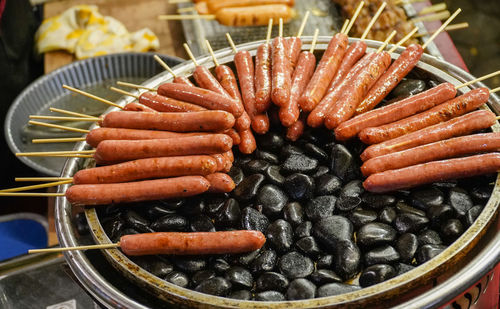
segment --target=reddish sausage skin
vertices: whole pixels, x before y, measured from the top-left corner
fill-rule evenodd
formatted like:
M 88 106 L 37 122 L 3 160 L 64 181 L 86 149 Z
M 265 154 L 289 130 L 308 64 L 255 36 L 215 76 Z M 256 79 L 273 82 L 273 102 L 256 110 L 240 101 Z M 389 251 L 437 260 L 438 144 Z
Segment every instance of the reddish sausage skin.
M 379 144 L 369 146 L 361 155 L 360 158 L 365 161 L 375 157 L 412 148 L 434 142 L 458 136 L 466 135 L 492 126 L 496 121 L 495 115 L 491 112 L 483 110 L 479 110 L 464 115 L 408 134 Z
M 151 92 L 147 92 L 142 94 L 139 98 L 140 103 L 147 106 L 156 111 L 161 112 L 182 112 L 199 111 L 206 110 L 206 108 L 197 105 L 184 102 L 180 101 L 170 98 Z
M 348 120 L 354 115 L 356 108 L 368 91 L 375 83 L 389 66 L 391 62 L 391 56 L 386 52 L 382 51 L 374 56 L 373 60 L 369 63 L 365 69 L 361 70 L 357 76 L 353 78 L 352 83 L 345 88 L 345 90 L 340 98 L 332 107 L 329 111 L 325 121 L 325 126 L 329 129 L 334 129 L 343 122 Z
M 255 138 L 251 130 L 240 131 L 240 135 L 241 141 L 239 145 L 238 144 L 240 152 L 244 153 L 245 154 L 251 154 L 256 148 L 256 143 Z
M 304 131 L 306 124 L 306 117 L 305 115 L 301 115 L 297 121 L 289 127 L 287 128 L 287 132 L 286 137 L 288 140 L 295 141 L 299 139 L 302 135 Z
M 114 165 L 91 168 L 78 171 L 73 177 L 73 184 L 86 184 L 117 183 L 126 182 L 144 179 L 161 178 L 192 175 L 200 175 L 202 176 L 215 173 L 217 169 L 217 163 L 213 157 L 204 155 L 206 156 L 189 156 L 165 157 L 142 159 L 126 162 Z
M 349 73 L 351 69 L 361 57 L 365 54 L 367 46 L 364 41 L 358 41 L 353 43 L 349 46 L 345 52 L 344 56 L 335 76 L 332 80 L 327 91 L 328 94 L 335 89 Z
M 389 105 L 359 115 L 343 123 L 336 128 L 335 133 L 336 140 L 344 141 L 354 137 L 362 130 L 369 127 L 374 127 L 397 121 L 407 117 L 424 111 L 437 105 L 454 98 L 456 94 L 456 88 L 450 83 L 443 83 L 433 88 Z
M 125 254 L 130 256 L 167 254 L 172 255 L 189 255 L 212 254 L 231 254 L 249 252 L 260 249 L 264 244 L 266 240 L 263 234 L 258 231 L 252 231 L 245 230 L 241 231 L 196 232 L 192 233 L 172 232 L 147 233 L 121 236 L 120 241 L 120 247 Z
M 212 154 L 214 155 L 210 155 L 215 159 L 217 166 L 216 171 L 220 171 L 225 172 L 227 168 L 227 166 L 231 163 L 221 154 Z
M 487 101 L 489 97 L 489 90 L 486 88 L 477 88 L 424 112 L 389 124 L 376 127 L 363 129 L 359 134 L 360 140 L 367 144 L 375 144 L 401 136 L 438 123 L 443 122 L 476 109 Z
M 230 129 L 225 131 L 222 133 L 226 134 L 231 137 L 232 141 L 233 141 L 233 145 L 239 145 L 241 141 L 240 135 L 234 129 Z
M 203 66 L 196 66 L 196 67 L 193 73 L 193 76 L 198 86 L 205 89 L 210 90 L 226 97 L 231 98 L 231 97 L 209 70 Z
M 389 170 L 397 169 L 405 167 L 419 164 L 437 160 L 447 159 L 466 155 L 496 151 L 500 150 L 500 133 L 487 133 L 485 134 L 478 134 L 458 137 L 420 146 L 402 151 L 389 154 L 373 158 L 367 161 L 362 165 L 361 170 L 365 176 Z
M 123 110 L 126 111 L 146 112 L 153 112 L 151 113 L 157 112 L 157 111 L 147 106 L 137 102 L 131 102 L 124 106 Z
M 230 113 L 237 117 L 241 116 L 243 110 L 236 100 L 209 90 L 197 87 L 188 86 L 183 84 L 170 83 L 166 83 L 159 86 L 158 90 L 158 94 L 195 104 L 211 110 L 222 110 Z
M 184 77 L 176 77 L 173 79 L 173 83 L 182 84 L 189 86 L 195 87 L 195 85 L 188 79 L 190 78 Z
M 277 37 L 273 39 L 272 46 L 272 83 L 271 98 L 273 103 L 279 106 L 283 106 L 289 100 L 291 83 L 292 73 L 290 64 L 290 60 L 287 54 L 287 45 L 284 37 Z
M 74 205 L 102 205 L 166 199 L 186 197 L 200 194 L 208 190 L 210 186 L 210 182 L 201 176 L 184 176 L 180 177 L 134 182 L 106 184 L 86 184 L 74 185 L 67 189 L 65 195 L 68 201 Z
M 321 59 L 307 87 L 299 101 L 302 110 L 308 112 L 312 111 L 323 98 L 331 82 L 335 75 L 344 55 L 348 43 L 348 39 L 346 35 L 338 32 L 330 41 L 328 46 Z
M 195 155 L 206 154 L 213 154 L 225 152 L 231 149 L 232 145 L 232 139 L 228 136 L 224 134 L 209 134 L 211 135 L 196 136 L 175 138 L 155 140 L 112 140 L 102 141 L 98 146 L 94 155 L 96 162 L 121 162 L 131 160 L 146 158 L 170 156 Z
M 152 130 L 159 130 L 181 132 L 206 131 L 223 131 L 233 127 L 235 120 L 234 116 L 229 113 L 222 111 L 205 111 L 185 113 L 152 113 L 140 112 L 114 111 L 105 115 L 102 123 L 102 127 Z
M 424 184 L 468 177 L 491 173 L 496 173 L 500 168 L 500 153 L 491 153 L 461 158 L 437 161 L 416 165 L 400 169 L 387 171 L 371 175 L 365 181 L 363 185 L 366 190 L 372 192 L 379 193 L 415 187 Z
M 235 187 L 236 186 L 234 182 L 230 176 L 226 174 L 222 173 L 213 173 L 215 174 L 206 175 L 205 177 L 210 183 L 210 187 L 208 191 L 208 192 L 215 193 L 227 193 L 232 191 Z
M 302 42 L 300 38 L 298 37 L 288 37 L 290 38 L 286 38 L 287 48 L 286 52 L 290 62 L 291 70 L 293 76 L 293 71 L 294 71 L 298 62 L 299 57 L 301 53 L 302 46 Z
M 260 113 L 266 112 L 269 107 L 271 102 L 271 88 L 272 90 L 271 80 L 272 76 L 271 75 L 271 44 L 263 44 L 258 47 L 257 52 L 255 59 L 255 107 L 257 112 Z
M 289 101 L 282 105 L 279 111 L 279 118 L 284 127 L 289 127 L 298 120 L 300 112 L 298 101 L 301 95 L 314 72 L 316 61 L 315 54 L 305 51 L 300 54 L 297 65 L 293 75 Z

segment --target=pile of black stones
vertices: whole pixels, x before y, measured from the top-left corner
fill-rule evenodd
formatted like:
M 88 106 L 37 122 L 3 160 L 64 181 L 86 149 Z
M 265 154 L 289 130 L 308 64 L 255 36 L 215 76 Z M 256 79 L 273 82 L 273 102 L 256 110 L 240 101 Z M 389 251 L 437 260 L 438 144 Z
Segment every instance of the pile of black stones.
M 177 200 L 168 200 L 126 205 L 111 205 L 97 209 L 106 234 L 114 241 L 127 234 L 176 231 L 185 232 L 237 230 L 260 230 L 268 240 L 260 250 L 244 254 L 204 256 L 154 256 L 130 257 L 135 263 L 160 278 L 179 286 L 209 294 L 243 300 L 274 301 L 306 299 L 343 294 L 379 283 L 404 273 L 433 258 L 459 237 L 477 218 L 490 197 L 496 175 L 490 175 L 455 181 L 442 182 L 407 190 L 401 190 L 387 194 L 375 194 L 364 191 L 359 156 L 366 146 L 357 141 L 342 144 L 335 141 L 333 132 L 323 129 L 307 129 L 297 142 L 289 142 L 284 137 L 286 133 L 276 117 L 276 110 L 270 113 L 272 126 L 269 134 L 257 136 L 258 148 L 252 155 L 243 155 L 234 147 L 235 159 L 230 174 L 237 186 L 230 194 L 208 194 Z

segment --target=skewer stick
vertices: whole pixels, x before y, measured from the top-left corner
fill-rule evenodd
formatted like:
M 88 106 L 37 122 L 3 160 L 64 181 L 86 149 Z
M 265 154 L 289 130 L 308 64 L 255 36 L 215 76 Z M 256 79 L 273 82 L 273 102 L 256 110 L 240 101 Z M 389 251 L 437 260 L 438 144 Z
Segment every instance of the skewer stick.
M 47 143 L 60 143 L 73 142 L 86 141 L 86 138 L 84 137 L 78 137 L 74 138 L 61 138 L 43 139 L 32 139 L 32 143 L 36 144 Z
M 206 46 L 209 52 L 216 67 L 220 66 L 219 65 L 219 63 L 217 59 L 211 46 L 211 45 L 208 40 L 205 40 Z
M 303 19 L 296 36 L 300 38 L 302 35 L 306 24 L 310 14 L 310 11 L 307 11 Z
M 137 99 L 139 99 L 139 96 L 129 92 L 123 90 L 115 87 L 111 86 L 109 89 L 115 92 L 125 95 L 133 97 Z
M 467 86 L 468 86 L 474 83 L 487 79 L 491 77 L 493 77 L 499 74 L 500 74 L 500 70 L 493 72 L 489 74 L 483 76 L 470 81 L 454 87 L 457 89 L 461 88 Z
M 278 35 L 279 37 L 283 37 L 283 20 L 281 17 L 279 20 L 279 31 Z
M 91 154 L 95 153 L 95 150 L 89 150 L 85 151 L 62 151 L 42 152 L 37 152 L 17 153 L 14 155 L 18 156 L 55 156 L 76 155 Z
M 211 14 L 208 14 L 204 15 L 159 15 L 158 18 L 160 20 L 193 20 L 197 19 L 214 20 L 216 19 L 216 15 Z
M 237 53 L 237 49 L 232 38 L 229 33 L 226 33 L 226 37 L 234 53 Z
M 15 188 L 5 189 L 0 190 L 0 194 L 2 192 L 17 192 L 45 188 L 52 187 L 60 185 L 72 183 L 72 180 L 62 180 L 64 181 L 59 181 L 46 183 L 42 184 L 28 186 L 24 186 Z
M 444 11 L 432 14 L 421 16 L 410 19 L 410 21 L 415 22 L 413 23 L 420 22 L 428 22 L 433 21 L 442 20 L 446 19 L 450 17 L 450 13 L 447 9 L 446 11 Z
M 80 117 L 64 117 L 58 116 L 38 115 L 31 115 L 30 114 L 29 119 L 36 119 L 53 120 L 72 121 L 92 121 L 90 122 L 100 121 L 101 119 L 96 117 L 92 118 Z
M 89 93 L 83 91 L 64 84 L 63 83 L 62 87 L 73 92 L 83 95 L 98 101 L 106 104 L 109 105 L 117 107 L 121 109 L 123 109 L 123 107 L 115 103 L 105 99 L 99 97 Z
M 388 44 L 396 34 L 397 33 L 394 29 L 384 42 L 379 48 L 377 51 L 377 53 L 378 53 L 385 49 Z
M 75 112 L 62 109 L 50 107 L 49 110 L 53 112 L 56 112 L 69 115 L 72 116 L 80 117 L 85 118 L 95 118 L 95 116 L 93 116 L 85 114 Z
M 427 0 L 398 0 L 400 1 L 395 1 L 394 4 L 397 5 L 411 4 L 412 3 L 423 2 Z
M 441 26 L 422 46 L 423 50 L 424 49 L 438 36 L 451 22 L 461 11 L 461 10 L 459 7 L 453 14 L 453 15 L 448 18 Z
M 392 53 L 393 52 L 400 46 L 409 39 L 418 31 L 418 27 L 415 27 L 415 28 L 398 42 L 390 49 L 389 49 L 388 53 Z
M 177 11 L 177 13 L 182 14 L 180 13 L 184 13 L 196 11 L 196 9 L 193 5 L 193 7 L 179 8 Z
M 192 60 L 195 66 L 196 66 L 200 65 L 198 64 L 187 43 L 184 43 L 183 46 L 186 51 L 186 52 L 191 60 Z
M 462 22 L 464 23 L 459 23 L 447 26 L 444 30 L 445 31 L 450 31 L 464 29 L 469 27 L 469 26 L 468 22 Z M 413 36 L 416 38 L 421 37 L 429 35 L 431 35 L 435 32 L 427 33 L 427 32 L 425 33 L 420 33 Z
M 93 155 L 81 154 L 60 154 L 48 155 L 36 154 L 32 155 L 31 153 L 26 153 L 22 154 L 16 154 L 16 156 L 31 157 L 61 157 L 88 158 L 93 158 Z
M 143 89 L 154 92 L 158 90 L 157 89 L 143 86 L 141 85 L 125 82 L 117 81 L 117 85 L 133 88 L 139 89 Z
M 171 68 L 157 55 L 154 55 L 153 58 L 166 70 L 171 74 L 174 78 L 177 77 L 177 76 Z
M 44 181 L 48 181 L 53 182 L 51 181 L 56 181 L 73 180 L 73 177 L 16 177 L 15 180 L 17 182 L 33 182 Z
M 99 249 L 108 249 L 120 247 L 120 243 L 119 242 L 117 243 L 110 244 L 90 245 L 85 246 L 67 247 L 56 248 L 36 249 L 32 249 L 28 250 L 29 255 L 30 254 L 35 253 L 43 253 L 58 252 L 69 251 L 78 250 Z
M 65 126 L 48 123 L 41 122 L 30 120 L 27 124 L 43 126 L 53 128 L 69 131 L 77 132 L 82 133 L 87 133 L 91 132 L 89 130 L 76 128 Z
M 273 24 L 273 18 L 270 18 L 269 20 L 267 32 L 266 39 L 266 44 L 269 44 L 270 42 L 272 30 Z
M 168 3 L 169 4 L 174 4 L 185 3 L 189 3 L 192 1 L 190 0 L 169 0 Z
M 372 18 L 367 27 L 360 38 L 362 42 L 365 39 L 369 32 L 380 15 L 386 6 L 388 4 L 385 2 L 383 2 L 375 14 Z
M 500 87 L 496 87 L 498 88 L 495 88 L 489 91 L 491 93 L 489 94 L 494 93 L 500 90 Z
M 358 6 L 349 23 L 347 27 L 343 33 L 344 33 L 347 35 L 351 29 L 360 12 L 364 5 L 364 1 L 361 1 Z
M 319 30 L 320 29 L 316 28 L 314 33 L 312 41 L 310 51 L 308 52 L 313 53 L 316 46 L 317 39 L 319 34 Z
M 423 15 L 431 13 L 438 12 L 444 10 L 446 10 L 447 6 L 446 3 L 443 2 L 441 3 L 429 6 L 424 8 L 418 12 L 418 15 Z
M 344 23 L 340 31 L 340 33 L 345 33 L 345 31 L 350 21 L 351 20 L 347 19 L 344 21 Z
M 14 196 L 18 197 L 22 196 L 31 197 L 61 197 L 65 196 L 65 193 L 34 193 L 16 192 L 0 192 L 0 196 Z

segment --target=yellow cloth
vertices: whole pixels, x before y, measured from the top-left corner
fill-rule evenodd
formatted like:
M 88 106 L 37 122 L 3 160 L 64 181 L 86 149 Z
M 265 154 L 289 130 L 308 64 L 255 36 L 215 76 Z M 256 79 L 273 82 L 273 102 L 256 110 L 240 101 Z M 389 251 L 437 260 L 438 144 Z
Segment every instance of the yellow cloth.
M 155 34 L 149 29 L 145 28 L 130 34 L 125 27 L 120 21 L 108 16 L 102 16 L 98 11 L 97 7 L 92 5 L 79 5 L 71 8 L 59 15 L 47 19 L 43 21 L 35 36 L 36 46 L 36 51 L 41 54 L 42 53 L 55 50 L 64 50 L 75 54 L 76 58 L 80 59 L 112 53 L 128 51 L 136 51 L 141 52 L 159 49 L 159 41 Z

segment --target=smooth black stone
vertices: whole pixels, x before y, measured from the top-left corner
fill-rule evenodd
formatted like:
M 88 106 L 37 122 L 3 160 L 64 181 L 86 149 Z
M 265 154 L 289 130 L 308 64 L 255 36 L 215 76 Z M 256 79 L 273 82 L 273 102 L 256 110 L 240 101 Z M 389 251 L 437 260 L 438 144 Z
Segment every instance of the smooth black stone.
M 299 278 L 303 278 L 309 276 L 314 270 L 314 265 L 311 259 L 295 251 L 287 253 L 280 258 L 278 265 L 280 272 L 287 277 L 291 279 Z
M 315 188 L 315 184 L 313 178 L 307 175 L 299 173 L 295 173 L 287 177 L 286 178 L 283 184 L 283 188 L 287 193 L 290 198 L 296 200 L 308 199 L 312 198 Z
M 244 175 L 242 169 L 235 165 L 233 165 L 228 173 L 228 174 L 232 179 L 235 184 L 236 185 L 240 184 L 243 179 L 244 179 Z
M 241 225 L 244 229 L 249 230 L 256 230 L 264 233 L 269 225 L 269 219 L 264 215 L 255 209 L 250 207 L 245 207 L 241 213 Z
M 252 298 L 252 294 L 250 291 L 246 290 L 237 290 L 228 295 L 227 297 L 232 299 L 243 300 L 251 300 Z
M 339 241 L 344 240 L 351 240 L 353 235 L 353 226 L 351 222 L 346 218 L 342 216 L 331 216 L 322 219 L 315 223 L 313 227 L 313 234 L 321 244 L 325 246 L 327 250 L 333 250 Z
M 220 277 L 215 277 L 204 281 L 197 286 L 196 285 L 195 291 L 207 294 L 218 296 L 226 296 L 230 291 L 232 286 L 230 282 L 224 278 Z
M 265 179 L 265 176 L 261 174 L 254 174 L 247 177 L 238 185 L 236 187 L 233 192 L 233 196 L 238 200 L 243 201 L 248 201 L 254 198 L 258 191 L 262 183 Z
M 304 151 L 300 148 L 299 147 L 288 144 L 281 149 L 280 154 L 280 156 L 283 160 L 293 154 L 304 154 Z
M 397 274 L 396 270 L 392 266 L 384 264 L 373 265 L 368 267 L 363 270 L 359 279 L 359 282 L 362 287 L 367 287 L 382 282 L 391 278 L 395 277 Z
M 264 272 L 268 272 L 274 269 L 275 266 L 278 258 L 277 252 L 271 249 L 266 249 L 252 262 L 250 267 L 252 272 L 257 273 Z
M 119 239 L 121 231 L 125 229 L 125 224 L 123 220 L 121 219 L 119 215 L 111 219 L 107 220 L 102 223 L 104 229 L 106 233 L 109 237 L 111 239 L 114 241 L 115 239 Z
M 313 225 L 312 222 L 308 221 L 306 221 L 297 226 L 296 230 L 295 228 L 295 233 L 294 233 L 297 238 L 301 238 L 311 236 L 312 234 L 312 229 Z
M 364 188 L 361 180 L 353 180 L 349 182 L 341 189 L 340 196 L 349 197 L 361 197 L 364 192 Z
M 458 184 L 457 180 L 451 180 L 444 182 L 440 182 L 432 183 L 432 186 L 439 189 L 449 189 L 457 186 Z
M 358 228 L 366 224 L 374 221 L 377 220 L 377 214 L 375 211 L 362 209 L 363 208 L 357 208 L 351 212 L 349 216 L 349 218 L 355 227 Z
M 332 265 L 334 261 L 334 256 L 332 255 L 325 255 L 321 256 L 317 259 L 316 264 L 317 268 L 330 268 Z
M 209 279 L 216 277 L 217 273 L 213 270 L 202 270 L 197 272 L 192 275 L 191 280 L 194 285 L 198 285 L 202 282 Z
M 188 225 L 188 221 L 185 217 L 178 215 L 167 215 L 160 218 L 151 224 L 151 228 L 155 231 L 161 232 L 178 231 L 185 231 Z
M 295 173 L 303 173 L 308 174 L 314 172 L 318 165 L 318 160 L 309 157 L 305 155 L 297 154 L 292 154 L 284 161 L 281 167 L 281 172 L 286 175 L 289 175 Z
M 337 275 L 334 271 L 327 269 L 319 269 L 312 273 L 310 277 L 311 281 L 318 285 L 323 285 L 328 283 L 339 282 L 343 282 L 342 278 Z
M 304 220 L 304 212 L 302 207 L 300 203 L 296 202 L 291 202 L 286 205 L 283 210 L 283 218 L 287 221 L 293 226 L 295 227 L 302 223 Z
M 306 143 L 303 147 L 306 153 L 307 154 L 316 159 L 322 162 L 324 162 L 328 160 L 328 155 L 324 150 L 317 146 L 311 143 Z
M 231 267 L 227 261 L 221 258 L 218 258 L 217 260 L 216 258 L 212 264 L 211 268 L 215 270 L 216 272 L 220 274 L 225 272 Z
M 255 294 L 255 295 L 254 299 L 257 301 L 283 301 L 285 300 L 285 296 L 281 293 L 277 291 L 275 291 L 269 290 L 271 291 L 266 291 Z
M 224 205 L 228 197 L 224 195 L 220 196 L 216 196 L 211 198 L 207 198 L 206 201 L 205 205 L 204 212 L 211 217 L 213 217 Z
M 315 172 L 311 176 L 316 179 L 317 178 L 328 173 L 329 173 L 330 169 L 326 166 L 321 165 L 319 166 L 318 166 Z
M 279 252 L 284 252 L 288 251 L 291 247 L 293 243 L 293 230 L 291 225 L 286 221 L 282 219 L 279 219 L 269 225 L 266 234 L 266 242 L 273 246 Z
M 419 246 L 422 246 L 428 244 L 433 244 L 435 245 L 442 244 L 442 241 L 440 236 L 439 233 L 433 230 L 429 229 L 427 229 L 418 234 L 418 242 Z
M 258 250 L 234 256 L 233 257 L 233 263 L 235 263 L 244 266 L 249 266 L 257 257 L 260 254 L 261 250 L 262 249 L 258 249 Z
M 173 266 L 170 262 L 165 259 L 156 257 L 148 256 L 138 256 L 140 257 L 134 258 L 134 262 L 138 265 L 154 275 L 161 278 L 165 277 L 168 274 L 173 271 Z
M 416 235 L 411 233 L 406 233 L 401 235 L 398 239 L 396 243 L 396 249 L 398 252 L 400 256 L 401 261 L 406 262 L 411 262 L 418 248 L 419 244 L 418 239 Z
M 231 198 L 226 201 L 224 205 L 219 211 L 216 215 L 215 220 L 216 225 L 220 226 L 231 227 L 235 227 L 235 224 L 240 222 L 241 215 L 241 211 L 237 200 Z
M 337 177 L 333 175 L 329 174 L 325 174 L 315 178 L 316 187 L 315 191 L 316 195 L 331 195 L 336 193 L 340 190 L 342 185 L 342 181 Z
M 406 233 L 408 232 L 413 233 L 418 232 L 427 225 L 429 221 L 427 217 L 420 216 L 410 213 L 399 214 L 394 221 L 394 225 L 396 229 L 399 233 Z
M 430 189 L 425 189 L 413 191 L 411 195 L 411 204 L 415 207 L 425 210 L 432 206 L 441 205 L 444 201 L 444 195 L 439 189 L 435 188 L 428 188 Z
M 134 229 L 130 228 L 126 228 L 121 230 L 120 230 L 117 236 L 118 236 L 117 241 L 119 241 L 120 237 L 126 235 L 128 235 L 139 234 L 140 232 Z
M 305 209 L 305 212 L 309 220 L 314 222 L 326 217 L 333 215 L 333 213 L 337 199 L 335 196 L 329 195 L 319 196 L 309 201 Z
M 145 233 L 153 232 L 153 231 L 150 227 L 150 222 L 136 212 L 131 210 L 129 210 L 122 216 L 126 227 L 132 228 L 138 231 Z
M 178 286 L 183 287 L 187 287 L 189 283 L 189 279 L 187 275 L 181 272 L 177 271 L 173 271 L 166 275 L 164 279 L 169 282 Z
M 445 240 L 449 243 L 450 243 L 457 239 L 464 231 L 464 227 L 459 219 L 449 219 L 441 228 L 441 234 Z
M 380 209 L 384 207 L 393 206 L 396 202 L 397 201 L 395 197 L 391 195 L 380 194 L 376 194 L 367 192 L 362 195 L 362 199 L 364 203 L 365 203 L 370 207 L 376 209 Z
M 474 205 L 472 200 L 468 194 L 464 189 L 458 187 L 450 189 L 448 197 L 448 201 L 451 207 L 453 207 L 458 215 L 461 216 L 465 216 L 468 210 L 474 206 L 472 205 Z
M 424 211 L 410 206 L 403 201 L 398 201 L 395 206 L 398 213 L 407 213 L 414 214 L 420 216 L 426 216 L 426 212 Z
M 265 174 L 269 182 L 270 182 L 276 185 L 281 186 L 285 181 L 285 177 L 280 173 L 280 169 L 282 169 L 277 165 L 271 165 L 266 169 Z
M 468 210 L 465 217 L 465 222 L 467 225 L 468 226 L 472 225 L 477 218 L 480 214 L 483 208 L 481 205 L 476 205 Z
M 426 262 L 436 256 L 444 250 L 446 249 L 446 245 L 438 245 L 428 244 L 422 246 L 418 249 L 415 257 L 418 264 L 421 264 Z
M 289 284 L 289 281 L 283 274 L 275 272 L 266 272 L 259 276 L 256 281 L 256 290 L 259 291 L 271 290 L 280 291 L 285 291 Z
M 190 228 L 192 232 L 214 232 L 215 228 L 210 218 L 206 216 L 202 215 L 191 220 Z
M 305 254 L 309 256 L 315 257 L 322 253 L 322 252 L 315 240 L 314 237 L 310 236 L 309 237 L 305 237 L 298 240 L 295 244 L 298 249 Z
M 398 261 L 400 257 L 399 253 L 397 252 L 395 248 L 389 245 L 385 245 L 380 247 L 375 248 L 365 253 L 364 258 L 365 265 L 384 264 L 389 264 Z
M 325 143 L 327 144 L 323 145 L 323 149 L 324 149 L 330 153 L 332 152 L 333 148 L 336 144 L 335 142 L 331 142 L 329 143 Z
M 186 200 L 184 199 L 173 199 L 171 200 L 164 200 L 158 201 L 162 204 L 161 205 L 169 209 L 175 210 L 181 208 L 186 202 Z
M 154 220 L 160 217 L 167 215 L 175 214 L 177 210 L 173 210 L 161 205 L 157 204 L 147 207 L 146 212 L 146 214 L 150 219 Z
M 286 298 L 289 300 L 293 300 L 310 299 L 315 297 L 316 293 L 316 286 L 312 282 L 308 280 L 303 278 L 299 278 L 292 281 L 289 285 L 286 294 Z
M 334 175 L 346 181 L 346 177 L 349 170 L 354 163 L 354 158 L 353 156 L 346 147 L 340 144 L 337 144 L 333 146 L 331 153 L 331 159 L 330 168 Z
M 241 167 L 247 163 L 252 160 L 252 156 L 248 155 L 244 155 L 240 154 L 240 155 L 236 157 L 233 163 L 233 165 L 235 165 L 239 167 Z
M 378 219 L 379 221 L 384 223 L 391 224 L 395 219 L 397 215 L 397 213 L 394 207 L 385 207 L 379 214 Z
M 253 277 L 251 273 L 246 269 L 242 267 L 236 266 L 232 267 L 226 271 L 225 275 L 225 279 L 229 281 L 234 286 L 232 287 L 248 288 L 252 288 L 253 284 Z
M 450 206 L 446 204 L 442 204 L 442 205 L 435 206 L 431 206 L 427 211 L 427 216 L 433 224 L 437 226 L 451 218 L 455 217 L 455 210 Z
M 470 194 L 472 198 L 476 200 L 476 201 L 485 202 L 490 198 L 492 191 L 492 187 L 483 185 L 484 186 L 477 186 L 472 188 L 472 190 L 470 190 Z
M 279 164 L 279 160 L 278 156 L 272 153 L 264 151 L 257 149 L 254 154 L 255 158 L 262 160 L 264 160 L 271 164 Z
M 261 187 L 257 195 L 256 204 L 262 205 L 263 213 L 268 216 L 274 216 L 280 213 L 285 206 L 288 201 L 288 197 L 278 186 L 268 184 Z
M 207 266 L 207 262 L 205 259 L 196 257 L 179 256 L 172 259 L 172 260 L 176 267 L 177 267 L 181 270 L 188 273 L 192 273 L 205 269 Z
M 403 263 L 395 263 L 394 266 L 397 272 L 397 275 L 400 275 L 412 270 L 415 268 L 414 266 Z
M 322 286 L 318 288 L 316 297 L 325 297 L 339 295 L 356 291 L 360 290 L 361 288 L 360 286 L 344 284 L 342 283 L 330 283 Z
M 278 151 L 283 147 L 285 143 L 284 139 L 280 134 L 273 132 L 269 132 L 269 133 L 262 135 L 256 135 L 256 137 L 259 147 L 259 149 L 263 149 L 269 151 L 273 153 Z
M 337 199 L 336 204 L 336 208 L 340 211 L 349 211 L 354 209 L 358 207 L 362 202 L 361 198 L 359 197 L 345 196 L 342 195 Z
M 189 218 L 200 215 L 203 213 L 206 205 L 204 200 L 195 198 L 195 199 L 188 201 L 183 207 L 178 210 L 178 212 L 185 216 Z
M 384 244 L 392 243 L 396 238 L 397 234 L 396 230 L 389 225 L 384 223 L 373 222 L 365 225 L 360 228 L 357 233 L 357 243 L 364 247 L 376 246 Z
M 258 173 L 263 174 L 265 171 L 270 165 L 270 163 L 264 160 L 255 160 L 255 159 L 250 161 L 244 165 L 243 166 L 244 171 L 249 174 L 253 174 Z
M 335 248 L 334 257 L 334 271 L 339 275 L 345 280 L 351 279 L 355 277 L 359 270 L 361 261 L 361 252 L 358 246 L 352 241 L 343 240 L 338 242 Z
M 426 88 L 426 84 L 425 81 L 421 80 L 411 79 L 406 79 L 404 80 L 403 80 L 392 90 L 391 95 L 394 97 L 399 98 L 403 98 L 423 92 Z

